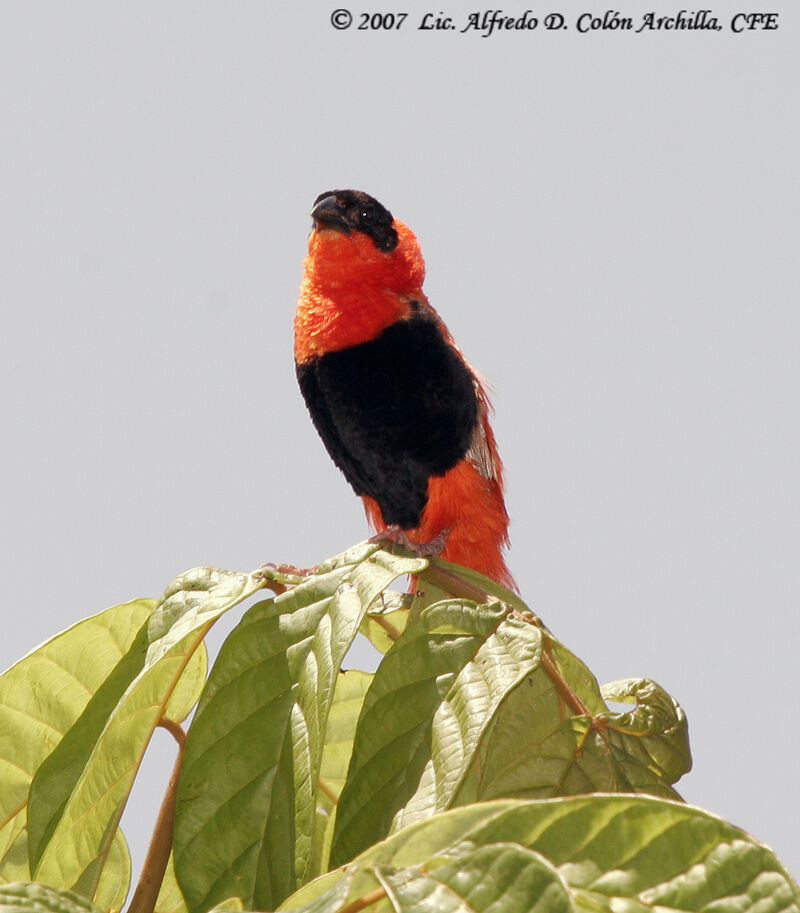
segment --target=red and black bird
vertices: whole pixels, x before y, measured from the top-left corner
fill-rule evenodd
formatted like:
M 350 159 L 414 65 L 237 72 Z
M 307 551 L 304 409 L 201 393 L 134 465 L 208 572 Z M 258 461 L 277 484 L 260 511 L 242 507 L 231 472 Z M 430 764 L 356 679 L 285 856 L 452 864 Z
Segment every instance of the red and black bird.
M 330 455 L 357 494 L 363 498 L 368 519 L 375 529 L 400 528 L 412 541 L 423 545 L 445 535 L 442 558 L 474 569 L 507 586 L 515 586 L 502 554 L 508 543 L 508 516 L 504 505 L 502 466 L 489 422 L 490 403 L 483 383 L 461 354 L 446 327 L 423 293 L 424 262 L 414 234 L 373 197 L 356 190 L 331 190 L 318 196 L 311 211 L 313 222 L 295 319 L 294 351 L 298 381 L 312 420 Z

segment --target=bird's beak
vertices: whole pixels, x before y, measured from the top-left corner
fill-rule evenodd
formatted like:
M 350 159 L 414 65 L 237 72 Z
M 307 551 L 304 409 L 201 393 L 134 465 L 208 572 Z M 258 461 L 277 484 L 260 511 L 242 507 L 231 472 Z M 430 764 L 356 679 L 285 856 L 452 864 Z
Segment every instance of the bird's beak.
M 316 203 L 311 213 L 314 222 L 314 226 L 318 231 L 327 228 L 336 230 L 346 234 L 350 232 L 345 213 L 334 195 L 329 195 L 324 197 Z

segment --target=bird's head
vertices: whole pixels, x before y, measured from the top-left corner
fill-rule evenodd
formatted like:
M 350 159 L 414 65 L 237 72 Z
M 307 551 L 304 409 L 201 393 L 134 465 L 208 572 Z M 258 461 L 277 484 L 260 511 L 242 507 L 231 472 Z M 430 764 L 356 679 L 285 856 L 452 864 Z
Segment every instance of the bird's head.
M 414 234 L 378 201 L 364 192 L 353 190 L 332 190 L 320 194 L 315 201 L 312 210 L 313 227 L 308 241 L 309 253 L 306 263 L 306 271 L 316 284 L 333 289 L 370 286 L 390 290 L 399 294 L 415 294 L 420 290 L 424 276 L 424 262 Z
M 330 230 L 348 235 L 352 232 L 360 232 L 367 236 L 378 250 L 385 253 L 391 253 L 397 246 L 398 236 L 392 215 L 382 204 L 364 192 L 351 190 L 335 190 L 321 193 L 315 201 L 311 213 L 315 231 L 320 232 Z

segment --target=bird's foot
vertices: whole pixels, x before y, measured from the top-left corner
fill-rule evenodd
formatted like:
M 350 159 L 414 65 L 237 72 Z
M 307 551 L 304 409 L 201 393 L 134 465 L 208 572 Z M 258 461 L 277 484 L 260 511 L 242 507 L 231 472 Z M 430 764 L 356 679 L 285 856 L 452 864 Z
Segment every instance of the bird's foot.
M 374 543 L 390 542 L 400 546 L 419 557 L 438 557 L 444 550 L 451 528 L 446 528 L 429 541 L 421 543 L 410 539 L 403 529 L 397 526 L 388 526 L 375 534 L 367 541 Z

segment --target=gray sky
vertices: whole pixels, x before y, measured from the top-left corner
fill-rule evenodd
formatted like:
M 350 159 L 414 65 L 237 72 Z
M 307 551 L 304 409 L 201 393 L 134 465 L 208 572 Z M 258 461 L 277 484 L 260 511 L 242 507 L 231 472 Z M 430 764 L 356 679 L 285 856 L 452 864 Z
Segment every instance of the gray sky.
M 426 10 L 467 21 L 457 4 L 413 7 L 399 32 L 335 31 L 328 20 L 335 3 L 6 2 L 0 6 L 0 361 L 4 445 L 0 454 L 2 559 L 6 620 L 0 667 L 77 619 L 138 595 L 157 595 L 177 572 L 203 564 L 248 570 L 267 560 L 312 565 L 367 535 L 361 507 L 319 443 L 296 388 L 291 353 L 292 318 L 313 199 L 326 188 L 353 187 L 370 192 L 417 232 L 428 266 L 427 292 L 470 360 L 493 383 L 497 434 L 507 472 L 514 572 L 529 603 L 603 682 L 630 676 L 652 677 L 682 702 L 689 720 L 696 769 L 677 786 L 688 800 L 724 816 L 774 847 L 795 876 L 800 872 L 798 745 L 796 718 L 800 521 L 798 394 L 798 22 L 787 7 L 777 31 L 733 34 L 727 24 L 740 7 L 716 5 L 723 32 L 576 33 L 574 22 L 585 9 L 570 0 L 559 7 L 572 27 L 558 32 L 420 32 L 415 27 Z M 138 863 L 170 763 L 168 741 L 158 742 L 126 825 Z

